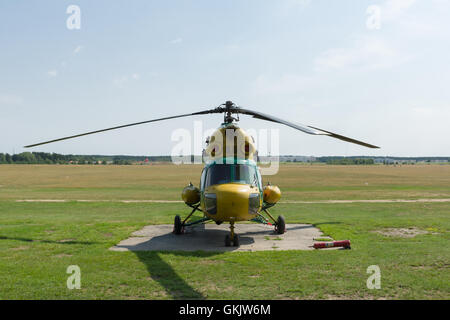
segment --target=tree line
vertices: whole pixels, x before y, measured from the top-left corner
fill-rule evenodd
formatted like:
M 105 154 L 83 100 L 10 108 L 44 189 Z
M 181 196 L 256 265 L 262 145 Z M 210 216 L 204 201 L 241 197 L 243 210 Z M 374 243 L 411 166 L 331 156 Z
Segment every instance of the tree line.
M 325 163 L 332 165 L 373 165 L 374 163 L 374 159 L 370 158 L 344 158 L 340 159 L 328 159 Z
M 154 161 L 160 157 L 130 156 L 112 156 L 90 155 L 64 155 L 55 153 L 33 152 L 25 152 L 11 155 L 7 153 L 0 153 L 0 164 L 82 164 L 103 164 L 130 165 L 137 162 L 143 162 L 150 158 L 157 158 L 151 160 Z
M 0 153 L 0 164 L 56 164 L 79 163 L 83 164 L 86 163 L 92 163 L 100 161 L 92 156 L 85 156 L 65 155 L 54 153 L 32 152 L 22 152 L 24 153 L 15 154 L 11 155 L 7 153 Z
M 54 153 L 34 152 L 25 152 L 11 155 L 7 153 L 0 153 L 0 164 L 113 164 L 118 165 L 143 164 L 155 162 L 172 162 L 171 156 L 138 156 L 116 155 L 111 156 L 99 155 L 66 155 Z M 333 156 L 326 156 L 324 157 L 317 157 L 314 162 L 318 162 L 335 165 L 370 165 L 374 164 L 374 157 L 366 156 L 349 157 Z M 400 163 L 404 161 L 431 162 L 440 160 L 450 162 L 450 157 L 412 157 L 406 158 L 390 157 L 386 157 L 386 163 L 391 163 L 394 161 Z

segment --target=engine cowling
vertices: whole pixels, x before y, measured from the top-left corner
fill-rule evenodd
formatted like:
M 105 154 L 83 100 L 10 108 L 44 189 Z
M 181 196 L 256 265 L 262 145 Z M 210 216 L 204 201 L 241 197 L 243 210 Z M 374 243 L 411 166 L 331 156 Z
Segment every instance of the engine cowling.
M 196 187 L 191 184 L 193 183 L 191 183 L 183 189 L 182 194 L 182 200 L 188 205 L 192 205 L 197 204 L 200 200 L 200 190 Z
M 268 185 L 264 187 L 263 194 L 263 198 L 264 202 L 271 204 L 274 204 L 278 202 L 281 197 L 281 192 L 278 186 L 274 186 L 269 184 Z

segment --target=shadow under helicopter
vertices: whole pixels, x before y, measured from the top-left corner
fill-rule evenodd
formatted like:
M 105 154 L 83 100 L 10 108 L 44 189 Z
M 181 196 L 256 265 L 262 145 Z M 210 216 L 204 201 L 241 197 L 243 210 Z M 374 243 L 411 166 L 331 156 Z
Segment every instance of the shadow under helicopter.
M 204 294 L 196 289 L 180 276 L 169 263 L 165 261 L 164 256 L 173 255 L 177 257 L 188 258 L 192 257 L 199 258 L 206 258 L 219 255 L 237 250 L 239 247 L 225 247 L 223 241 L 226 234 L 230 234 L 228 230 L 206 230 L 204 225 L 200 225 L 186 232 L 189 233 L 194 232 L 201 232 L 206 233 L 205 237 L 209 236 L 217 241 L 210 242 L 207 250 L 199 250 L 192 238 L 189 249 L 185 248 L 176 250 L 168 247 L 164 248 L 164 244 L 173 242 L 174 238 L 184 243 L 183 236 L 176 236 L 171 233 L 156 236 L 147 241 L 139 243 L 135 245 L 116 245 L 116 248 L 122 248 L 133 252 L 146 267 L 150 277 L 161 285 L 172 298 L 177 299 L 185 299 L 200 300 L 208 298 Z M 251 244 L 255 242 L 252 235 L 264 234 L 269 235 L 277 235 L 274 231 L 266 229 L 261 231 L 247 232 L 243 234 L 239 234 L 240 245 Z M 287 231 L 310 228 L 315 228 L 311 225 L 287 227 Z M 204 241 L 204 237 L 200 239 Z M 152 248 L 160 248 L 155 250 Z M 202 244 L 203 249 L 205 244 Z

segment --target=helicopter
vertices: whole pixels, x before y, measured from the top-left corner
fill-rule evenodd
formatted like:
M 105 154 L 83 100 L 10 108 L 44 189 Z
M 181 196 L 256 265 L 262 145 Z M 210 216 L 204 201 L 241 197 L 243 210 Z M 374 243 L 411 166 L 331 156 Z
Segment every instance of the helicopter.
M 177 214 L 174 219 L 173 234 L 182 235 L 187 227 L 212 221 L 219 225 L 225 222 L 230 224 L 230 233 L 225 236 L 225 246 L 232 246 L 239 247 L 239 236 L 234 232 L 236 222 L 251 221 L 274 226 L 274 231 L 279 234 L 284 234 L 286 230 L 286 222 L 283 215 L 274 218 L 269 211 L 281 199 L 281 192 L 278 186 L 268 184 L 264 187 L 258 164 L 258 158 L 254 138 L 238 126 L 239 115 L 248 115 L 258 119 L 285 125 L 311 135 L 323 135 L 370 148 L 380 148 L 374 145 L 357 140 L 315 127 L 291 122 L 263 113 L 240 107 L 231 101 L 227 101 L 215 108 L 197 112 L 138 122 L 74 135 L 25 146 L 29 148 L 65 140 L 122 128 L 178 118 L 201 115 L 216 114 L 224 114 L 223 122 L 206 141 L 206 147 L 203 152 L 205 164 L 201 174 L 199 188 L 191 183 L 182 190 L 181 196 L 186 205 L 193 210 L 183 219 Z M 203 214 L 203 218 L 195 220 L 191 219 L 193 215 L 197 211 Z

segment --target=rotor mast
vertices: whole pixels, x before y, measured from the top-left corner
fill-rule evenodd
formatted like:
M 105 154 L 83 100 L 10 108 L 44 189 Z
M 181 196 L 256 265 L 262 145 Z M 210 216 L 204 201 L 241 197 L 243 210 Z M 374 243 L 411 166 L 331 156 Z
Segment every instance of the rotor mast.
M 236 105 L 231 101 L 226 101 L 226 103 L 221 105 L 224 106 L 225 106 L 224 113 L 224 123 L 230 124 L 231 123 L 234 121 L 238 122 L 239 120 L 239 116 L 236 118 L 231 115 L 234 113 L 238 114 Z

